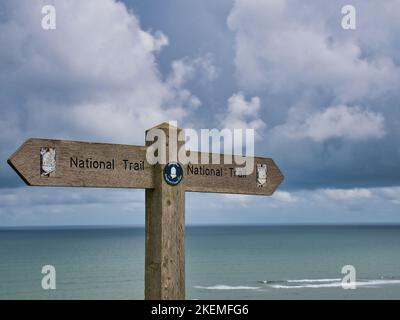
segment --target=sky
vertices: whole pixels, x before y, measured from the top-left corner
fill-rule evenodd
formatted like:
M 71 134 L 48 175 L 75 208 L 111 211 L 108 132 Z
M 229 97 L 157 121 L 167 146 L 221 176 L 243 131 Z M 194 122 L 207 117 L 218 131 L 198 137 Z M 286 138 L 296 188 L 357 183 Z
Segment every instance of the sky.
M 186 193 L 186 224 L 346 223 L 400 223 L 400 39 L 400 0 L 338 0 L 172 0 L 168 1 L 118 0 L 2 0 L 0 8 L 0 226 L 81 225 L 144 225 L 144 190 L 27 187 L 6 163 L 7 158 L 29 137 L 36 137 L 144 145 L 144 130 L 165 121 L 176 120 L 182 128 L 253 128 L 256 132 L 255 153 L 260 156 L 272 157 L 285 175 L 285 181 L 272 197 Z M 50 4 L 56 8 L 56 30 L 42 29 L 42 7 Z M 351 4 L 356 10 L 356 30 L 342 28 L 342 6 Z

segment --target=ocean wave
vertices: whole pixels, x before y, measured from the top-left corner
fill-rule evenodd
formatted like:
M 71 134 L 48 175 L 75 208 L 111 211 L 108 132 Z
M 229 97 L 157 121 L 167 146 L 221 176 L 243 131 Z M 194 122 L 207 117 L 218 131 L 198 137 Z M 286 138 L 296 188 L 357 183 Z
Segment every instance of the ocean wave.
M 300 279 L 290 280 L 286 280 L 286 282 L 291 283 L 304 283 L 327 282 L 335 282 L 343 280 L 340 278 L 327 278 L 325 279 Z
M 266 280 L 258 281 L 259 283 L 268 284 L 268 285 L 273 284 L 292 283 L 315 283 L 334 282 L 340 281 L 343 279 L 339 278 L 325 278 L 323 279 L 299 279 L 279 280 Z
M 278 280 L 269 280 L 257 281 L 266 285 L 267 286 L 240 286 L 222 285 L 222 284 L 210 286 L 194 286 L 194 288 L 206 290 L 256 290 L 268 288 L 281 289 L 323 288 L 339 288 L 343 286 L 342 279 L 340 278 L 323 278 L 319 279 L 300 279 Z M 362 279 L 355 282 L 355 287 L 376 287 L 388 285 L 400 285 L 400 280 L 396 279 Z
M 257 290 L 261 288 L 261 287 L 243 286 L 238 286 L 220 285 L 216 285 L 212 286 L 193 286 L 198 289 L 213 290 Z
M 324 283 L 308 283 L 300 285 L 275 284 L 271 284 L 270 287 L 277 289 L 290 289 L 313 288 L 329 288 L 342 287 L 341 278 L 340 281 L 321 281 L 324 279 L 315 279 L 320 281 L 313 281 L 316 282 L 326 282 Z M 374 287 L 386 285 L 393 285 L 400 284 L 400 280 L 364 280 L 362 281 L 356 281 L 355 283 L 356 287 Z

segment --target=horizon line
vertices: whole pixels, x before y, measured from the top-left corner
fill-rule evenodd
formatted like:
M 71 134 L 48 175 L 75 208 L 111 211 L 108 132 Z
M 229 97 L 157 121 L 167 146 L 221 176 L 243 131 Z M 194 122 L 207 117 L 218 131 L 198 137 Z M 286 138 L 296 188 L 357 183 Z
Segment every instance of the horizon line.
M 317 222 L 299 223 L 293 222 L 295 223 L 245 223 L 229 224 L 225 223 L 215 224 L 188 224 L 185 226 L 190 228 L 197 227 L 278 227 L 280 226 L 285 227 L 290 226 L 297 227 L 310 227 L 341 226 L 345 227 L 370 226 L 391 226 L 393 227 L 400 226 L 400 222 L 348 222 L 344 223 L 340 222 Z M 22 225 L 20 226 L 16 225 L 0 226 L 0 231 L 5 230 L 19 230 L 17 229 L 25 230 L 34 229 L 38 230 L 49 229 L 117 229 L 132 228 L 145 229 L 145 224 L 114 224 L 84 225 L 65 225 Z

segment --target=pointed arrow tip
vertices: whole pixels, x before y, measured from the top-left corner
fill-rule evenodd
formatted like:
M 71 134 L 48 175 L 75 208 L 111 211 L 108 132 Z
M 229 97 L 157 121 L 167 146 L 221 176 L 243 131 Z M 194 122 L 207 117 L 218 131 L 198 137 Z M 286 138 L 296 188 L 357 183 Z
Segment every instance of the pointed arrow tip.
M 31 185 L 29 182 L 22 174 L 18 169 L 16 165 L 13 162 L 13 160 L 18 152 L 25 144 L 27 142 L 32 139 L 29 139 L 21 145 L 14 154 L 10 156 L 7 160 L 8 165 L 13 169 L 24 182 L 29 186 Z

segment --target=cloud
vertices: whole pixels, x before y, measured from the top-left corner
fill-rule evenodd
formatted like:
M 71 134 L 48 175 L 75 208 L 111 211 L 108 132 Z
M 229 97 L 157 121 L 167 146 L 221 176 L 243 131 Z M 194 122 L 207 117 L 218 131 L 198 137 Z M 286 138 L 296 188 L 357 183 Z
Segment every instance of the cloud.
M 378 191 L 378 192 L 382 198 L 386 199 L 391 202 L 395 204 L 400 204 L 400 187 L 388 187 L 384 188 L 380 188 Z
M 287 128 L 289 136 L 296 138 L 309 138 L 318 142 L 333 138 L 341 138 L 355 140 L 363 140 L 373 138 L 381 138 L 385 135 L 384 118 L 381 114 L 366 110 L 359 107 L 350 107 L 343 105 L 331 107 L 319 112 L 315 112 L 305 119 L 304 123 Z
M 191 59 L 187 57 L 177 60 L 172 61 L 171 66 L 171 71 L 166 80 L 166 85 L 172 89 L 173 95 L 170 99 L 175 107 L 180 106 L 187 111 L 186 112 L 197 109 L 201 104 L 200 99 L 188 90 L 182 87 L 196 77 L 198 81 L 202 81 L 213 82 L 218 76 L 218 70 L 214 64 L 212 56 L 209 54 L 205 55 Z
M 307 2 L 307 6 L 300 0 L 265 1 L 255 0 L 236 0 L 227 18 L 227 25 L 235 37 L 235 75 L 239 90 L 246 96 L 257 96 L 260 100 L 258 120 L 268 124 L 256 147 L 256 153 L 264 153 L 273 157 L 282 169 L 286 178 L 283 186 L 289 188 L 348 188 L 398 185 L 400 154 L 394 146 L 400 138 L 399 113 L 400 94 L 398 88 L 400 84 L 400 45 L 396 35 L 400 32 L 400 24 L 395 13 L 399 13 L 398 1 L 389 0 L 382 4 L 371 1 L 355 1 L 357 12 L 357 31 L 343 30 L 341 26 L 341 9 L 343 4 L 339 1 L 322 2 L 318 1 Z
M 252 200 L 252 197 L 248 195 L 234 194 L 224 194 L 223 197 L 224 202 L 227 203 L 231 204 L 235 204 L 239 205 L 243 207 L 247 207 L 251 204 Z
M 42 30 L 41 25 L 41 7 L 49 2 L 40 0 L 30 1 L 1 2 L 0 11 L 4 12 L 4 19 L 0 19 L 0 85 L 6 94 L 1 94 L 0 101 L 2 115 L 0 121 L 0 157 L 5 160 L 27 137 L 44 137 L 137 144 L 144 144 L 144 130 L 162 122 L 174 119 L 183 124 L 201 104 L 200 99 L 184 86 L 193 75 L 201 74 L 205 82 L 218 77 L 211 55 L 205 54 L 192 60 L 186 58 L 172 63 L 170 74 L 162 75 L 158 67 L 157 59 L 164 47 L 169 44 L 169 38 L 161 31 L 152 32 L 143 30 L 134 11 L 130 10 L 121 2 L 113 0 L 62 1 L 58 0 L 52 1 L 57 13 L 57 30 Z M 9 170 L 4 161 L 0 165 L 0 179 L 9 186 Z
M 289 192 L 277 190 L 271 197 L 224 195 L 211 194 L 207 195 L 194 193 L 189 195 L 187 201 L 187 223 L 191 224 L 196 223 L 232 223 L 250 224 L 277 223 L 303 224 L 346 223 L 352 224 L 375 223 L 400 223 L 399 205 L 400 201 L 399 187 L 391 188 L 368 188 L 336 189 L 338 188 L 307 190 L 296 190 Z M 208 206 L 203 206 L 206 201 Z
M 193 59 L 186 57 L 178 60 L 174 60 L 171 64 L 172 71 L 167 79 L 167 83 L 172 87 L 179 88 L 187 82 L 197 75 L 204 78 L 209 81 L 214 81 L 218 76 L 218 70 L 214 64 L 212 55 L 206 54 L 207 55 L 200 56 Z
M 272 197 L 277 200 L 281 202 L 288 203 L 292 203 L 297 201 L 298 199 L 291 194 L 290 192 L 284 191 L 276 191 L 273 195 Z
M 176 60 L 171 63 L 172 71 L 170 75 L 167 80 L 167 81 L 172 87 L 176 87 L 178 88 L 190 78 L 193 77 L 194 73 L 194 68 L 193 64 L 187 61 L 187 59 L 183 59 L 179 60 Z
M 139 204 L 143 203 L 142 194 L 128 190 L 112 190 L 114 189 L 104 190 L 99 189 L 95 190 L 91 190 L 86 188 L 34 188 L 30 189 L 23 187 L 21 188 L 2 188 L 0 195 L 0 202 L 2 206 L 0 209 L 16 207 L 31 208 L 37 206 L 62 205 L 102 204 L 118 203 Z M 100 190 L 104 192 L 99 192 Z
M 260 200 L 265 197 L 258 199 L 255 197 L 250 195 L 230 194 L 223 195 L 224 202 L 231 204 L 237 204 L 243 207 L 249 207 L 256 202 L 258 206 L 264 201 Z M 275 191 L 268 201 L 274 206 L 277 207 L 277 203 L 281 205 L 289 204 L 297 202 L 300 199 L 291 193 L 287 191 L 281 191 L 277 190 L 279 191 Z
M 243 224 L 280 223 L 311 223 L 344 222 L 355 223 L 378 222 L 400 222 L 399 208 L 400 200 L 400 187 L 388 188 L 328 189 L 285 191 L 276 191 L 272 197 L 265 197 L 241 195 L 191 193 L 186 194 L 186 220 L 188 224 L 239 223 Z M 41 188 L 12 188 L 2 189 L 0 195 L 0 226 L 13 225 L 39 225 L 84 224 L 96 225 L 103 224 L 144 224 L 144 196 L 143 191 L 116 189 L 58 188 Z
M 330 198 L 334 200 L 352 200 L 367 199 L 372 197 L 372 193 L 371 190 L 363 188 L 357 188 L 353 189 L 326 189 L 321 191 Z
M 279 1 L 237 0 L 227 20 L 228 27 L 236 33 L 236 52 L 235 63 L 237 70 L 237 77 L 240 84 L 247 90 L 266 89 L 272 92 L 279 92 L 298 91 L 305 88 L 310 88 L 330 91 L 340 103 L 346 103 L 367 96 L 376 96 L 396 88 L 389 84 L 394 80 L 399 81 L 398 73 L 394 72 L 396 66 L 393 60 L 379 56 L 364 57 L 361 44 L 346 37 L 339 37 L 335 35 L 340 25 L 340 15 L 337 15 L 337 26 L 332 26 L 326 23 L 326 16 L 320 13 L 325 12 L 331 13 L 335 4 L 331 4 L 325 8 L 319 4 L 311 3 L 306 7 L 302 5 L 301 1 Z M 336 9 L 339 14 L 341 7 L 336 3 Z
M 256 96 L 247 101 L 246 100 L 242 92 L 234 94 L 228 99 L 228 105 L 225 114 L 226 115 L 221 124 L 226 128 L 235 129 L 254 129 L 256 133 L 260 134 L 266 125 L 260 118 L 259 114 L 260 110 L 260 98 Z
M 172 63 L 172 81 L 163 81 L 157 66 L 157 54 L 169 43 L 167 36 L 160 31 L 152 33 L 141 28 L 137 16 L 122 3 L 111 0 L 90 0 L 83 2 L 77 0 L 53 2 L 57 12 L 57 29 L 50 31 L 41 29 L 41 7 L 46 1 L 24 1 L 8 4 L 10 15 L 6 21 L 0 22 L 2 52 L 0 56 L 0 85 L 10 93 L 6 96 L 2 95 L 3 117 L 14 126 L 22 131 L 20 135 L 42 135 L 69 137 L 88 137 L 128 143 L 143 141 L 143 130 L 171 118 L 182 121 L 189 115 L 192 107 L 200 105 L 200 100 L 184 87 L 185 79 L 178 80 L 178 62 Z M 199 59 L 190 65 L 192 70 L 200 67 L 210 73 L 210 77 L 215 77 L 211 59 Z M 38 11 L 39 15 L 31 14 Z
M 119 189 L 62 188 L 48 188 L 44 187 L 36 188 L 30 188 L 23 187 L 19 188 L 2 188 L 0 194 L 0 226 L 25 225 L 84 225 L 119 224 L 123 225 L 130 224 L 143 224 L 144 218 L 144 195 L 143 191 L 138 191 Z

